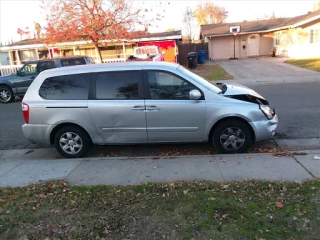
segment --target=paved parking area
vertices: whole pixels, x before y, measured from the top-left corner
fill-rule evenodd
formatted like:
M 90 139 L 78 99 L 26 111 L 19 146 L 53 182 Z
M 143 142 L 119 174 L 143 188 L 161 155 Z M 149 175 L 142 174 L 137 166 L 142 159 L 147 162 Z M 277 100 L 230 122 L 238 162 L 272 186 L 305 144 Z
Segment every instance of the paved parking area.
M 243 83 L 249 84 L 260 83 L 273 83 L 296 82 L 315 82 L 320 81 L 320 72 L 318 72 L 298 67 L 289 64 L 283 63 L 287 58 L 284 58 L 258 57 L 260 58 L 251 58 L 235 60 L 217 60 L 213 62 L 224 69 L 235 78 L 233 79 Z

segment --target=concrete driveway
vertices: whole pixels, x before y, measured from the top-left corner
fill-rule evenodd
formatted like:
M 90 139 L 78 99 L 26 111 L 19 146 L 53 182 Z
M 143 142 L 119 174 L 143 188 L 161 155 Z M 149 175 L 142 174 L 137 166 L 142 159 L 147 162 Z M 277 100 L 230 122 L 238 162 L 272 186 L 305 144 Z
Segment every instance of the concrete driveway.
M 234 60 L 215 60 L 214 63 L 218 65 L 224 69 L 238 81 L 245 84 L 281 83 L 288 82 L 316 82 L 320 81 L 320 72 L 318 72 L 298 67 L 289 64 L 283 63 L 287 58 L 284 58 L 258 57 L 260 58 L 253 58 Z

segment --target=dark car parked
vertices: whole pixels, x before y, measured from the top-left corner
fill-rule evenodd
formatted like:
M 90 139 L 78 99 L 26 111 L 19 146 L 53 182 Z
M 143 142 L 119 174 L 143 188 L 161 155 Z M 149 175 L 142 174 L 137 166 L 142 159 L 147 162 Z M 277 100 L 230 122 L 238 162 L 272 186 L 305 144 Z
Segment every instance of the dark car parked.
M 13 101 L 16 96 L 24 97 L 23 96 L 32 82 L 37 76 L 41 72 L 45 70 L 54 68 L 70 66 L 79 65 L 90 64 L 94 64 L 93 58 L 86 56 L 73 56 L 71 57 L 55 58 L 51 59 L 39 60 L 30 61 L 23 65 L 20 70 L 18 70 L 16 74 L 5 75 L 0 77 L 0 103 L 9 103 Z

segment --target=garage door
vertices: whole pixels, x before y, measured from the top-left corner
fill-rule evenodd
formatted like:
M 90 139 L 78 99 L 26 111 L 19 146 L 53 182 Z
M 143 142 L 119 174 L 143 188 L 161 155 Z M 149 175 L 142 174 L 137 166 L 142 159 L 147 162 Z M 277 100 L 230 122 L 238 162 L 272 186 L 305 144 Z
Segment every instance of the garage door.
M 226 37 L 219 37 L 211 38 L 209 41 L 210 56 L 209 56 L 212 60 L 219 59 L 229 59 L 229 58 L 234 56 L 234 37 L 232 36 L 228 36 Z M 239 58 L 239 38 L 237 35 L 236 40 L 236 57 Z

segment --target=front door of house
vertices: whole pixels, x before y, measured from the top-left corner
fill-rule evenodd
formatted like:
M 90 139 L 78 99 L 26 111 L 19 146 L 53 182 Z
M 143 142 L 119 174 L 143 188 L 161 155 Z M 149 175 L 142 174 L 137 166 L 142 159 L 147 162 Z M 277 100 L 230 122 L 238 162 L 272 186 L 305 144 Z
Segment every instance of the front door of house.
M 250 34 L 252 35 L 248 35 L 248 41 L 247 56 L 258 56 L 259 54 L 259 40 L 260 42 L 259 35 L 257 34 Z

